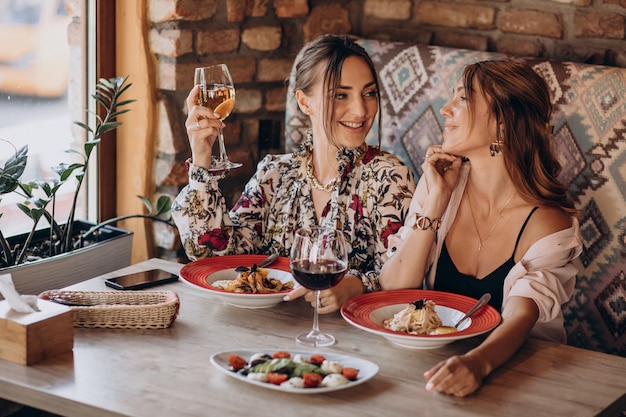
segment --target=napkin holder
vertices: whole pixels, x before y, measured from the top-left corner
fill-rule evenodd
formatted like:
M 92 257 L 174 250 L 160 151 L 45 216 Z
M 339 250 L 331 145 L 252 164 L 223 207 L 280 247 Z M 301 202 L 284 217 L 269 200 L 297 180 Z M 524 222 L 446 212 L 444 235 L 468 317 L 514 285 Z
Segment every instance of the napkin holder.
M 37 305 L 40 311 L 26 314 L 16 312 L 11 309 L 7 301 L 3 299 L 0 303 L 0 358 L 22 365 L 32 365 L 49 358 L 72 351 L 73 347 L 73 314 L 69 307 L 43 300 L 38 300 Z

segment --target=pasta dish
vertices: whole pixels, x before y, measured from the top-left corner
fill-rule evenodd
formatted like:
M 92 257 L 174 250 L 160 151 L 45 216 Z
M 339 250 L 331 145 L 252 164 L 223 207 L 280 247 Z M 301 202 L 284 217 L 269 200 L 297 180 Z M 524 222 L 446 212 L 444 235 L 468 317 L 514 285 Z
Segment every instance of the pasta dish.
M 439 334 L 455 332 L 456 328 L 449 326 L 443 326 L 442 321 L 435 311 L 435 303 L 431 300 L 420 299 L 412 303 L 389 319 L 385 320 L 383 324 L 385 328 L 396 331 L 411 334 Z
M 245 272 L 240 272 L 236 279 L 232 280 L 221 280 L 213 282 L 214 287 L 227 291 L 241 293 L 273 293 L 287 290 L 293 288 L 293 281 L 283 283 L 278 279 L 269 277 L 269 270 L 265 268 L 261 268 L 254 266 Z

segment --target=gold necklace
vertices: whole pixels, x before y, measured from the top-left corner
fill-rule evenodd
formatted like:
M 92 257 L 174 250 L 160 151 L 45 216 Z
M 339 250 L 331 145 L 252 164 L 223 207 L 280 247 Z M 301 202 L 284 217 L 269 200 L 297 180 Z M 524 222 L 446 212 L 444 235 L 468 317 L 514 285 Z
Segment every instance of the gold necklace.
M 486 237 L 483 240 L 481 237 L 478 229 L 473 210 L 469 193 L 469 188 L 466 188 L 468 202 L 473 222 L 478 238 L 479 242 L 477 247 L 478 251 L 481 251 L 483 245 L 491 235 L 495 228 L 497 224 L 503 216 L 504 211 L 513 198 L 516 194 L 516 190 L 513 194 L 506 202 L 500 211 L 498 217 L 491 227 Z
M 327 192 L 331 192 L 335 184 L 337 179 L 336 177 L 332 179 L 326 184 L 323 185 L 319 183 L 317 179 L 313 174 L 313 157 L 312 152 L 306 164 L 306 172 L 307 178 L 311 184 L 313 188 Z

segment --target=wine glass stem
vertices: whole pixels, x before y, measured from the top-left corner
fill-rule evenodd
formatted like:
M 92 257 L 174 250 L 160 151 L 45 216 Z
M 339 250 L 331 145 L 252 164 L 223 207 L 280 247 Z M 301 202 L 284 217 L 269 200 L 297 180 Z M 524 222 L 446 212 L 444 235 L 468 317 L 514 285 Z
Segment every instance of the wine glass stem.
M 219 161 L 220 163 L 226 161 L 228 161 L 228 158 L 226 152 L 224 141 L 223 131 L 221 127 L 218 129 L 218 133 L 219 157 Z
M 319 332 L 318 315 L 318 310 L 320 303 L 320 290 L 316 290 L 316 300 L 314 308 L 314 317 L 312 331 L 316 334 L 320 333 Z

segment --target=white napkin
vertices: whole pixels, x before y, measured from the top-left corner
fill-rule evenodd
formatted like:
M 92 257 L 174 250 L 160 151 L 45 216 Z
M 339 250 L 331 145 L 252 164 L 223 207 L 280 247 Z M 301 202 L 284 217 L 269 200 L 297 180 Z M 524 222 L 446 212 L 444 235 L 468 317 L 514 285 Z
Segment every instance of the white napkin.
M 33 295 L 20 295 L 17 291 L 12 280 L 11 274 L 2 274 L 0 277 L 0 292 L 12 309 L 17 312 L 22 313 L 28 313 L 40 311 L 37 305 L 37 297 Z

